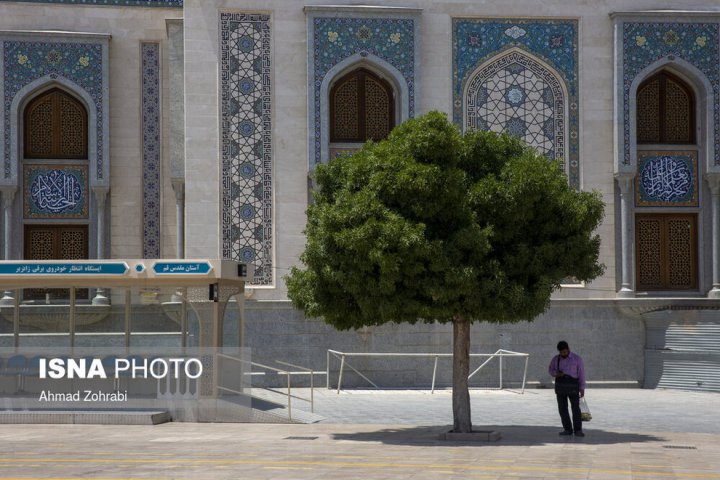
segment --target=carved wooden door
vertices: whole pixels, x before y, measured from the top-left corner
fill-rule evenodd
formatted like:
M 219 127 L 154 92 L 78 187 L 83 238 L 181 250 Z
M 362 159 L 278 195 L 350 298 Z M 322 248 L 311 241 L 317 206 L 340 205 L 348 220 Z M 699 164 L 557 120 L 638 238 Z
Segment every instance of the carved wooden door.
M 636 214 L 636 290 L 689 290 L 697 288 L 697 216 L 693 214 Z

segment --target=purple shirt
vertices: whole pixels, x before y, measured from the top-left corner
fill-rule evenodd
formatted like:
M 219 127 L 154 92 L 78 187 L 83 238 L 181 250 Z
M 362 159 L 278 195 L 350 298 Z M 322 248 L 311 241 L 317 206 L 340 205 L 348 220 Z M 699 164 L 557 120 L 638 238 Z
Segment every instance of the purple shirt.
M 567 358 L 563 358 L 559 355 L 554 356 L 550 364 L 548 370 L 550 375 L 554 377 L 557 373 L 558 369 L 558 358 L 560 359 L 559 364 L 559 370 L 563 371 L 565 374 L 570 376 L 579 380 L 579 388 L 585 391 L 586 383 L 583 359 L 578 355 L 572 352 L 570 352 Z

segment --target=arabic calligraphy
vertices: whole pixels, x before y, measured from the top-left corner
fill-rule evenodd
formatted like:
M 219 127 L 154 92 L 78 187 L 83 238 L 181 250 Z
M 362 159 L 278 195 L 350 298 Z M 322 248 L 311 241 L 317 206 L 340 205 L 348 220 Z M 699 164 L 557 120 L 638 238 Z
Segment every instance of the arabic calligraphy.
M 82 205 L 83 195 L 83 181 L 78 173 L 66 170 L 54 169 L 38 173 L 34 178 L 30 186 L 30 198 L 39 209 L 45 212 L 53 214 L 60 214 L 72 212 Z
M 0 265 L 0 275 L 96 275 L 100 274 L 105 275 L 124 275 L 128 269 L 126 264 L 122 263 L 110 263 L 106 264 L 96 263 L 6 263 Z
M 671 202 L 685 199 L 693 191 L 693 173 L 689 165 L 677 157 L 666 155 L 661 155 L 648 160 L 643 167 L 641 172 L 640 179 L 643 190 L 648 198 L 656 201 Z

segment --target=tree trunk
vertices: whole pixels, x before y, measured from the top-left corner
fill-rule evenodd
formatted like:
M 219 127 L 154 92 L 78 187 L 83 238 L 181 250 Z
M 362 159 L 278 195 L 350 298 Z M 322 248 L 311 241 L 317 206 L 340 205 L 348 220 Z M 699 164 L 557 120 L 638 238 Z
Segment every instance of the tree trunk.
M 470 433 L 472 430 L 470 400 L 468 386 L 469 364 L 470 330 L 470 322 L 462 317 L 456 316 L 453 321 L 453 387 L 452 396 L 454 425 L 453 432 L 460 433 Z

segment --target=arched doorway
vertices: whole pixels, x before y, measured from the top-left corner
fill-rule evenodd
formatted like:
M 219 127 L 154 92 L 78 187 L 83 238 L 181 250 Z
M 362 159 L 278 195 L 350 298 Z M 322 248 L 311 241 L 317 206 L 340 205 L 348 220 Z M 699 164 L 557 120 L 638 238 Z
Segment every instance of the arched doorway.
M 636 291 L 685 291 L 698 289 L 698 217 L 700 213 L 699 170 L 699 143 L 696 128 L 696 101 L 694 91 L 685 80 L 667 70 L 661 70 L 643 81 L 638 88 L 636 96 L 637 154 L 637 174 L 635 188 L 635 251 Z
M 23 229 L 23 257 L 27 260 L 64 260 L 87 259 L 89 254 L 88 135 L 88 113 L 82 102 L 60 88 L 53 88 L 41 92 L 31 99 L 23 109 L 21 138 L 19 143 L 22 147 Z M 24 299 L 29 300 L 41 298 L 48 299 L 67 296 L 67 292 L 59 289 L 45 290 L 25 290 Z M 88 291 L 78 292 L 78 298 L 87 298 Z

